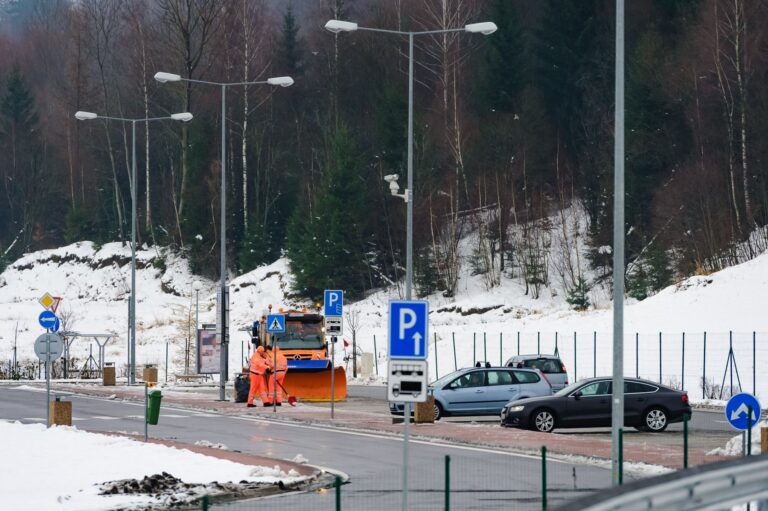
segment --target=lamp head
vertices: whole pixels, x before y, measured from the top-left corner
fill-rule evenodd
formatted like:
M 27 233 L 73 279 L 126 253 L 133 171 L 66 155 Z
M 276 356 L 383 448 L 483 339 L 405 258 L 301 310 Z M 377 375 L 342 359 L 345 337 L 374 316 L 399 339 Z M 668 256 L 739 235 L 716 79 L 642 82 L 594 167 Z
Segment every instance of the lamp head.
M 184 122 L 188 122 L 192 120 L 193 119 L 193 115 L 191 113 L 187 112 L 181 112 L 183 113 L 179 113 L 171 114 L 171 119 L 178 121 Z
M 195 280 L 194 282 L 193 280 L 192 286 L 195 291 L 199 291 L 202 289 L 202 285 L 201 281 L 197 280 Z
M 79 111 L 75 113 L 75 118 L 79 120 L 90 120 L 95 119 L 99 116 L 95 113 L 83 111 Z
M 497 27 L 495 23 L 491 22 L 480 22 L 482 23 L 467 24 L 465 27 L 465 31 L 471 33 L 480 33 L 484 35 L 489 35 L 497 31 Z
M 157 72 L 154 76 L 155 80 L 161 83 L 172 82 L 180 81 L 181 79 L 180 75 L 162 72 Z
M 266 79 L 269 85 L 277 86 L 288 87 L 294 84 L 294 80 L 289 76 L 283 76 L 279 77 L 274 77 Z
M 358 29 L 357 23 L 350 22 L 338 20 L 333 19 L 327 22 L 325 26 L 326 30 L 334 33 L 345 32 L 350 32 L 354 31 Z

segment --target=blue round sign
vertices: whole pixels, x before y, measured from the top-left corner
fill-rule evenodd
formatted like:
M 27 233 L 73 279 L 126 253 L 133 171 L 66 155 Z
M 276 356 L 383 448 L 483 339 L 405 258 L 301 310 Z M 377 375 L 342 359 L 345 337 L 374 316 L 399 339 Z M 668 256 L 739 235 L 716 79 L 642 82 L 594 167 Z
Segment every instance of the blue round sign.
M 39 316 L 38 320 L 40 325 L 44 328 L 50 331 L 55 332 L 60 328 L 60 322 L 57 316 L 51 311 L 45 309 Z
M 759 420 L 761 413 L 760 403 L 754 396 L 748 393 L 740 393 L 731 397 L 726 406 L 725 413 L 727 419 L 731 426 L 739 430 L 746 430 L 755 425 Z M 750 406 L 752 411 L 751 422 L 749 419 Z

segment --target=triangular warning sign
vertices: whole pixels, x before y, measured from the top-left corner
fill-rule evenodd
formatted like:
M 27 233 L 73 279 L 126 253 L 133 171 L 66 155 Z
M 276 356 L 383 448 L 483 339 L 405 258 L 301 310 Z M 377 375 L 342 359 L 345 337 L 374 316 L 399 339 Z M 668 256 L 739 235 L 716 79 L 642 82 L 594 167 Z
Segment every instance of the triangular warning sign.
M 280 330 L 282 329 L 282 325 L 279 319 L 275 317 L 269 328 L 269 330 Z

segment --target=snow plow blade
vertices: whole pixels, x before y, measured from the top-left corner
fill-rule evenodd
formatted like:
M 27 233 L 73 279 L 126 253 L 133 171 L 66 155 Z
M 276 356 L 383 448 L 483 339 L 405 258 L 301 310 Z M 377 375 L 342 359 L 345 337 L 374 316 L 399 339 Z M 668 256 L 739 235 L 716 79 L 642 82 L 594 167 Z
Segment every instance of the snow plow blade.
M 294 396 L 303 401 L 331 401 L 331 371 L 329 363 L 326 369 L 318 370 L 309 370 L 298 368 L 291 368 L 289 362 L 289 369 L 286 374 L 284 382 L 284 387 L 290 395 Z M 343 367 L 337 367 L 335 370 L 334 381 L 334 401 L 342 401 L 346 400 L 347 394 L 347 387 L 346 374 Z

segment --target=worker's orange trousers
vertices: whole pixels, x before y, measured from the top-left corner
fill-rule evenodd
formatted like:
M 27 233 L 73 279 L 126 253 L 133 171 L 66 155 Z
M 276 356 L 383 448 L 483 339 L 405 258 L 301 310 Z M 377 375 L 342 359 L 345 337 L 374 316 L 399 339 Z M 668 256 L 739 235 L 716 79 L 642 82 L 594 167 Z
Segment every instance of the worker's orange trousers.
M 255 374 L 251 371 L 249 374 L 250 387 L 248 399 L 248 404 L 254 404 L 254 399 L 258 396 L 264 403 L 266 396 L 266 388 L 264 375 Z
M 268 392 L 267 390 L 268 398 L 270 405 L 274 395 L 277 405 L 282 403 L 283 396 L 282 387 L 286 372 L 282 371 L 277 371 L 277 381 L 279 384 L 275 389 L 274 374 L 270 373 L 268 374 L 267 378 Z

